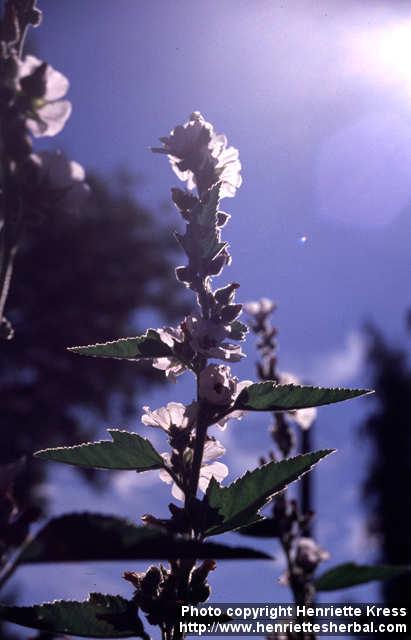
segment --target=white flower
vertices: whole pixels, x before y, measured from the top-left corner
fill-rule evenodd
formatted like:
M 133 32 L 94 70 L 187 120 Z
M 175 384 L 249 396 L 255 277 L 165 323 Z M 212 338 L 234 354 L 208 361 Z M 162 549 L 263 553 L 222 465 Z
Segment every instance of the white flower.
M 65 76 L 49 65 L 45 66 L 43 62 L 34 56 L 28 55 L 24 60 L 19 62 L 19 68 L 18 77 L 21 89 L 32 98 L 30 111 L 28 114 L 27 125 L 32 134 L 36 137 L 56 135 L 62 130 L 71 113 L 71 103 L 67 100 L 62 100 L 69 88 L 69 81 Z M 45 67 L 41 78 L 36 79 L 41 90 L 31 94 L 25 88 L 35 72 L 41 67 Z
M 231 369 L 227 366 L 223 365 L 209 364 L 201 372 L 199 378 L 199 393 L 201 398 L 212 405 L 228 405 L 232 404 L 235 394 L 237 386 L 237 379 L 231 376 Z
M 180 326 L 176 327 L 166 327 L 157 329 L 157 333 L 159 334 L 161 341 L 173 348 L 176 342 L 182 343 L 184 339 L 184 334 Z
M 225 430 L 230 419 L 234 419 L 241 420 L 247 412 L 244 410 L 235 410 L 222 418 L 217 424 L 221 430 Z M 233 399 L 234 404 L 237 398 L 244 389 L 253 384 L 253 381 L 246 380 L 236 383 L 236 388 Z
M 307 537 L 303 537 L 299 539 L 296 554 L 296 563 L 308 571 L 313 571 L 317 566 L 321 562 L 328 559 L 330 555 L 328 551 L 324 550 L 317 545 L 315 541 Z
M 168 484 L 172 484 L 172 495 L 178 500 L 184 501 L 184 493 L 178 486 L 174 481 L 171 475 L 164 469 L 159 471 L 159 478 L 164 482 Z M 167 452 L 161 454 L 162 457 L 167 466 L 171 466 L 171 454 Z
M 220 192 L 220 197 L 234 197 L 237 189 L 242 185 L 242 178 L 240 173 L 241 169 L 241 163 L 239 159 L 239 151 L 233 147 L 228 148 L 225 148 L 218 154 L 217 159 L 216 172 L 218 176 L 218 179 L 222 184 Z
M 164 371 L 166 377 L 175 382 L 177 377 L 187 370 L 187 366 L 174 356 L 166 356 L 164 357 L 154 358 L 152 362 L 152 366 L 157 369 Z M 172 327 L 165 327 L 167 328 L 158 329 L 157 331 L 160 336 L 161 341 L 171 348 L 175 347 L 175 343 L 182 343 L 184 340 L 184 334 L 181 327 L 174 328 Z
M 207 189 L 217 182 L 222 182 L 220 197 L 233 197 L 243 181 L 240 174 L 241 168 L 238 150 L 233 147 L 227 147 L 227 137 L 215 133 L 212 124 L 206 121 L 199 111 L 192 113 L 187 122 L 174 128 L 170 133 L 169 137 L 160 138 L 165 147 L 153 151 L 168 154 L 172 168 L 181 181 L 185 181 L 188 189 L 192 189 L 197 186 L 196 180 L 201 180 L 201 190 Z
M 178 358 L 174 357 L 164 356 L 166 357 L 154 358 L 152 362 L 152 366 L 157 369 L 164 371 L 165 375 L 173 382 L 175 382 L 177 377 L 183 373 L 188 369 Z
M 317 417 L 317 410 L 315 407 L 303 408 L 305 409 L 292 410 L 288 412 L 294 421 L 304 430 L 309 429 Z M 279 378 L 280 384 L 285 385 L 290 384 L 297 385 L 301 384 L 298 378 L 294 374 L 287 372 L 281 372 Z
M 177 402 L 171 402 L 166 405 L 152 412 L 148 406 L 142 407 L 145 413 L 142 417 L 142 423 L 147 426 L 159 427 L 165 431 L 168 432 L 172 426 L 182 429 L 190 428 L 194 426 L 197 413 L 197 407 L 196 403 L 186 406 Z
M 213 439 L 205 442 L 204 449 L 199 478 L 199 488 L 204 494 L 213 476 L 220 483 L 228 474 L 228 467 L 224 464 L 216 461 L 216 459 L 222 456 L 226 451 L 223 445 L 218 441 Z M 167 471 L 164 469 L 159 472 L 160 479 L 168 484 L 172 484 L 172 495 L 178 500 L 184 501 L 184 493 L 177 485 Z M 171 464 L 171 453 L 161 453 L 162 457 L 167 465 Z
M 217 440 L 209 440 L 205 443 L 202 461 L 202 465 L 200 470 L 199 485 L 200 490 L 205 494 L 212 477 L 220 483 L 228 474 L 228 467 L 224 464 L 216 461 L 216 459 L 222 456 L 226 451 L 225 447 Z
M 67 159 L 65 155 L 58 151 L 43 151 L 37 154 L 31 154 L 30 158 L 36 173 L 36 179 L 39 189 L 44 189 L 44 197 L 50 199 L 49 206 L 58 206 L 69 211 L 78 211 L 84 203 L 90 192 L 90 188 L 85 181 L 85 172 L 82 166 L 77 162 Z
M 185 181 L 188 189 L 192 190 L 196 186 L 194 174 L 192 170 L 187 168 L 187 165 L 191 166 L 195 165 L 197 171 L 201 171 L 205 169 L 211 158 L 210 147 L 213 137 L 213 128 L 211 124 L 205 121 L 200 112 L 193 112 L 187 122 L 183 125 L 178 125 L 175 129 L 170 132 L 170 137 L 162 139 L 166 143 L 166 148 L 169 152 L 169 160 L 173 170 L 181 181 Z
M 271 314 L 274 310 L 276 306 L 274 302 L 267 298 L 262 298 L 258 301 L 253 301 L 245 304 L 244 307 L 245 312 L 259 320 L 264 319 Z
M 237 362 L 246 355 L 243 353 L 240 345 L 224 342 L 231 332 L 231 327 L 222 325 L 207 319 L 200 318 L 194 315 L 187 317 L 185 322 L 190 338 L 190 344 L 194 351 L 202 354 L 210 358 L 215 358 L 230 362 Z
M 309 408 L 301 409 L 291 412 L 293 418 L 301 428 L 303 430 L 308 430 L 316 419 L 317 417 L 317 410 L 314 406 Z

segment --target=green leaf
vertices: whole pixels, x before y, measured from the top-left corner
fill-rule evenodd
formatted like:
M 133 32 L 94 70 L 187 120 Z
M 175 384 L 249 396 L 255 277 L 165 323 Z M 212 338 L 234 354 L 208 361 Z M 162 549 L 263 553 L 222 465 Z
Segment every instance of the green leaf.
M 56 601 L 38 605 L 19 607 L 0 604 L 0 618 L 5 621 L 57 634 L 66 634 L 89 638 L 120 638 L 137 637 L 149 640 L 149 636 L 145 632 L 141 621 L 138 615 L 138 609 L 135 604 L 119 596 L 104 595 L 93 593 L 85 602 L 67 601 Z
M 205 559 L 268 559 L 273 558 L 263 552 L 242 547 L 233 547 L 221 544 L 205 543 L 179 538 L 145 526 L 137 526 L 127 520 L 113 516 L 89 513 L 76 514 L 72 513 L 53 519 L 42 528 L 24 550 L 19 560 L 19 564 L 56 562 L 103 561 L 192 558 Z
M 359 565 L 355 563 L 349 562 L 334 567 L 330 569 L 317 578 L 315 582 L 316 589 L 319 591 L 330 591 L 348 588 L 373 581 L 390 579 L 411 571 L 411 566 L 374 565 L 376 566 Z
M 161 339 L 159 333 L 153 329 L 149 329 L 144 335 L 135 337 L 123 338 L 113 341 L 99 344 L 84 346 L 70 347 L 68 350 L 78 354 L 97 357 L 104 357 L 133 360 L 145 358 L 154 358 L 168 356 L 173 353 L 172 348 L 164 343 Z
M 293 384 L 281 385 L 269 381 L 267 382 L 252 384 L 241 392 L 233 408 L 238 409 L 258 411 L 281 411 L 294 410 L 330 404 L 373 393 L 371 390 L 357 389 L 328 388 L 294 385 Z
M 265 538 L 277 538 L 279 534 L 278 533 L 278 522 L 274 518 L 270 518 L 266 517 L 250 525 L 242 527 L 236 531 L 239 534 L 252 537 Z
M 282 490 L 289 484 L 299 478 L 321 459 L 333 452 L 333 450 L 321 450 L 316 452 L 306 454 L 278 462 L 272 462 L 250 471 L 227 487 L 222 487 L 212 478 L 206 493 L 206 497 L 209 507 L 214 514 L 214 519 L 207 530 L 205 535 L 213 535 L 227 531 L 234 530 L 260 520 L 258 512 L 272 496 Z
M 163 459 L 154 448 L 149 440 L 134 433 L 113 429 L 108 429 L 113 441 L 100 441 L 67 447 L 52 448 L 39 451 L 34 455 L 39 458 L 88 468 L 144 471 L 161 468 L 165 465 Z

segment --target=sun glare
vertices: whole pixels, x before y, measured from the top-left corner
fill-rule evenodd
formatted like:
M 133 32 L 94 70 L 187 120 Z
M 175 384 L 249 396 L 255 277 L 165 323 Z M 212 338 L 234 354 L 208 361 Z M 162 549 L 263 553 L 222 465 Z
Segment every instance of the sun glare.
M 379 41 L 376 43 L 375 52 L 377 60 L 389 71 L 396 72 L 406 72 L 411 78 L 411 23 L 406 23 L 395 27 L 381 33 Z
M 390 24 L 386 26 L 362 30 L 351 34 L 346 44 L 348 49 L 346 60 L 351 73 L 360 73 L 361 75 L 378 76 L 378 79 L 391 84 L 400 82 L 406 90 L 411 90 L 411 20 L 397 24 Z

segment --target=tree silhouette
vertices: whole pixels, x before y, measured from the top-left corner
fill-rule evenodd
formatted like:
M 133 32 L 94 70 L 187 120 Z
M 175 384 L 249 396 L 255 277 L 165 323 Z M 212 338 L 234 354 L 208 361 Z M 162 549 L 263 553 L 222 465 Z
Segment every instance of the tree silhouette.
M 0 401 L 2 408 L 0 420 L 0 463 L 6 463 L 46 446 L 74 443 L 91 436 L 112 411 L 125 420 L 136 408 L 138 394 L 148 384 L 160 382 L 162 376 L 152 368 L 130 363 L 128 367 L 114 360 L 100 361 L 78 357 L 66 351 L 67 346 L 108 340 L 138 333 L 139 316 L 146 311 L 159 313 L 160 323 L 182 313 L 181 287 L 175 281 L 171 264 L 176 245 L 166 223 L 135 201 L 127 176 L 121 176 L 110 187 L 100 178 L 89 179 L 93 195 L 80 213 L 70 214 L 59 211 L 44 211 L 27 232 L 17 258 L 14 281 L 8 304 L 8 315 L 15 329 L 15 339 L 2 343 L 0 354 Z M 16 491 L 20 504 L 32 501 L 33 493 L 26 492 L 28 484 L 33 488 L 42 478 L 46 465 L 30 463 L 25 474 L 21 475 Z
M 368 327 L 367 331 L 369 336 L 368 359 L 372 374 L 372 386 L 376 391 L 376 399 L 378 405 L 366 421 L 363 428 L 373 447 L 373 455 L 364 488 L 364 492 L 369 510 L 369 531 L 376 535 L 380 545 L 381 561 L 391 564 L 411 565 L 411 539 L 409 533 L 409 515 L 411 511 L 411 495 L 409 489 L 411 470 L 411 417 L 409 404 L 411 395 L 411 371 L 406 351 L 389 345 L 381 333 L 374 327 Z M 411 606 L 411 577 L 409 573 L 382 584 L 382 594 L 388 605 L 395 606 L 401 604 Z

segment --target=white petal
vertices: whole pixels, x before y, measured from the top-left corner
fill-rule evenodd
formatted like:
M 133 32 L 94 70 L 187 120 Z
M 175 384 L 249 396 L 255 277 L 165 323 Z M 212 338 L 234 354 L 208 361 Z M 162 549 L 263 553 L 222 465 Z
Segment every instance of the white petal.
M 78 181 L 84 181 L 85 179 L 85 171 L 81 164 L 75 161 L 70 161 L 70 166 L 71 176 L 73 180 Z
M 20 79 L 29 75 L 38 67 L 43 63 L 37 57 L 30 55 L 26 55 L 24 59 L 18 62 L 18 69 L 19 67 L 18 75 Z
M 200 490 L 205 493 L 212 477 L 214 477 L 220 483 L 228 474 L 228 468 L 225 464 L 218 462 L 213 462 L 212 464 L 202 467 L 200 472 L 199 485 Z
M 167 345 L 167 346 L 172 347 L 174 346 L 174 342 L 173 337 L 170 333 L 170 332 L 165 329 L 158 329 L 158 333 L 160 337 L 160 340 Z
M 164 482 L 168 484 L 171 484 L 173 481 L 172 477 L 170 475 L 166 470 L 163 469 L 159 471 L 159 478 Z
M 171 358 L 167 357 L 159 357 L 161 358 L 157 358 L 153 359 L 152 364 L 153 367 L 158 369 L 161 370 L 166 371 L 171 365 Z
M 30 130 L 35 137 L 48 136 L 53 136 L 58 134 L 63 128 L 71 113 L 71 102 L 64 100 L 52 103 L 48 103 L 38 109 L 37 113 L 41 121 L 40 124 L 33 120 L 29 119 L 27 120 L 27 124 Z
M 293 374 L 289 372 L 281 372 L 279 375 L 279 379 L 281 384 L 284 385 L 290 384 L 299 385 L 300 383 L 299 379 Z
M 232 163 L 233 164 L 239 163 L 239 150 L 234 147 L 230 147 L 224 149 L 219 156 L 218 161 L 217 167 L 224 167 L 224 166 Z M 240 167 L 241 169 L 241 164 Z
M 172 493 L 173 497 L 177 499 L 177 500 L 184 501 L 185 497 L 185 495 L 183 491 L 178 487 L 176 483 L 173 483 L 172 489 Z
M 227 427 L 229 420 L 229 416 L 225 416 L 225 417 L 221 419 L 218 423 L 216 423 L 218 427 L 219 427 L 221 431 L 225 431 Z
M 252 382 L 254 381 L 249 380 L 245 380 L 237 383 L 236 392 L 237 396 L 246 388 L 255 383 Z
M 207 440 L 204 446 L 202 462 L 203 465 L 215 460 L 225 454 L 226 450 L 222 443 L 217 440 Z
M 181 403 L 175 402 L 171 402 L 167 404 L 167 408 L 169 415 L 170 427 L 172 423 L 177 427 L 183 427 L 187 424 L 186 411 L 186 407 Z
M 27 127 L 34 137 L 41 137 L 48 134 L 45 133 L 46 129 L 47 131 L 47 126 L 42 122 L 29 118 L 26 121 Z
M 49 101 L 53 101 L 58 100 L 66 95 L 69 88 L 69 81 L 63 74 L 52 67 L 48 64 L 46 71 L 45 80 L 46 78 L 46 91 L 44 96 L 43 96 L 45 100 Z
M 163 459 L 167 465 L 170 465 L 171 461 L 171 453 L 169 452 L 164 452 L 160 454 Z
M 293 418 L 299 425 L 303 430 L 309 429 L 312 424 L 316 419 L 317 415 L 317 410 L 314 406 L 310 408 L 307 408 L 298 410 L 293 413 Z
M 249 315 L 262 316 L 269 315 L 274 311 L 276 307 L 275 303 L 271 300 L 267 298 L 263 298 L 258 301 L 254 301 L 244 305 L 244 309 Z
M 270 299 L 263 297 L 260 301 L 261 311 L 266 314 L 273 312 L 276 307 L 275 302 Z
M 152 412 L 148 406 L 142 407 L 145 412 L 141 419 L 142 423 L 147 426 L 159 427 L 167 431 L 169 429 L 169 425 L 165 419 L 168 415 L 164 407 Z

